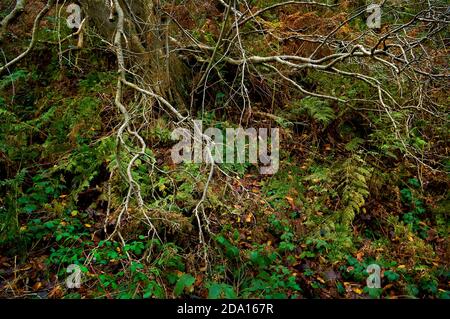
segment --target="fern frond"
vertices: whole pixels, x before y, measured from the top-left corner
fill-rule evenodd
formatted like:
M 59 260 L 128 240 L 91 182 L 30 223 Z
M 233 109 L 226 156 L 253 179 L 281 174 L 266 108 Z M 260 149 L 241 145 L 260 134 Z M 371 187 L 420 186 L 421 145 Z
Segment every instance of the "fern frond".
M 336 117 L 334 109 L 329 106 L 327 102 L 316 97 L 307 97 L 301 100 L 300 105 L 307 113 L 310 117 L 326 126 L 332 122 Z
M 347 225 L 351 223 L 356 215 L 365 204 L 366 199 L 370 193 L 367 181 L 371 173 L 371 169 L 367 168 L 365 162 L 359 157 L 355 155 L 351 158 L 345 161 L 338 169 L 336 175 L 340 173 L 340 182 L 337 187 L 341 197 L 342 208 L 339 213 L 338 217 L 343 224 Z

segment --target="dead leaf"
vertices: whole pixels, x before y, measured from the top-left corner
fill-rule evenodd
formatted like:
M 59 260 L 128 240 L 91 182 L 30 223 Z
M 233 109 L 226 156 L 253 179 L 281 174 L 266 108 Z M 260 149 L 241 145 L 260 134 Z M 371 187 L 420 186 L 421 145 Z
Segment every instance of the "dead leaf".
M 62 297 L 63 295 L 63 290 L 61 286 L 60 285 L 56 285 L 49 293 L 48 296 L 49 298 L 53 298 L 57 299 Z
M 41 282 L 37 282 L 33 285 L 32 289 L 35 291 L 37 291 L 42 288 L 43 284 Z
M 325 284 L 325 280 L 323 278 L 319 277 L 317 277 L 317 280 L 323 284 Z
M 356 258 L 360 263 L 363 259 L 364 253 L 362 252 L 358 252 L 356 255 Z
M 362 294 L 363 292 L 363 290 L 359 288 L 356 287 L 352 289 L 354 293 L 355 292 L 357 294 Z

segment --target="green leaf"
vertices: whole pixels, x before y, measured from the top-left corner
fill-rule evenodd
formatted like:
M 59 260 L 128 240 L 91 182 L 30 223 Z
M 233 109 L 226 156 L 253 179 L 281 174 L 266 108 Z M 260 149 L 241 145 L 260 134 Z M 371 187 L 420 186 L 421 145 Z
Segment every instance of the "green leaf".
M 184 292 L 185 288 L 189 287 L 193 285 L 195 281 L 195 279 L 192 275 L 188 274 L 183 274 L 178 280 L 175 286 L 174 290 L 174 294 L 175 296 L 179 296 Z
M 382 294 L 383 290 L 382 288 L 370 288 L 366 287 L 367 289 L 367 291 L 370 297 L 374 299 L 379 299 Z M 365 288 L 364 290 L 366 290 Z
M 420 187 L 420 183 L 418 179 L 416 178 L 412 178 L 408 180 L 409 184 L 417 188 Z
M 208 290 L 208 298 L 211 299 L 216 299 L 220 298 L 222 291 L 222 285 L 217 283 L 212 283 L 214 284 L 211 284 Z
M 239 250 L 236 246 L 232 245 L 230 241 L 225 238 L 224 236 L 220 235 L 216 237 L 217 242 L 225 247 L 225 251 L 227 256 L 231 258 L 234 258 L 239 256 Z
M 400 275 L 392 271 L 389 270 L 384 272 L 384 276 L 391 282 L 398 280 L 400 277 Z

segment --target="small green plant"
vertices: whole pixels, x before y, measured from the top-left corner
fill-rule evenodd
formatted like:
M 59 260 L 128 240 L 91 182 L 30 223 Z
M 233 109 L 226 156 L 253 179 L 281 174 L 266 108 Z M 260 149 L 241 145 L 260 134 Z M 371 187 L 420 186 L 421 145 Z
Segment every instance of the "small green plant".
M 419 199 L 414 194 L 413 190 L 409 188 L 404 188 L 400 190 L 402 202 L 411 210 L 403 215 L 403 220 L 406 224 L 411 226 L 413 231 L 420 235 L 423 238 L 425 238 L 429 235 L 427 234 L 429 227 L 424 223 L 422 221 L 426 212 L 423 202 Z M 408 181 L 411 186 L 415 188 L 419 188 L 420 184 L 418 180 L 413 178 Z
M 218 299 L 222 298 L 229 299 L 233 299 L 237 298 L 236 294 L 233 287 L 229 285 L 224 283 L 219 283 L 211 282 L 207 284 L 208 292 L 208 298 L 213 299 Z
M 174 288 L 174 296 L 178 297 L 178 296 L 182 295 L 184 291 L 189 289 L 193 285 L 195 281 L 195 277 L 189 274 L 185 274 L 181 275 L 176 284 Z

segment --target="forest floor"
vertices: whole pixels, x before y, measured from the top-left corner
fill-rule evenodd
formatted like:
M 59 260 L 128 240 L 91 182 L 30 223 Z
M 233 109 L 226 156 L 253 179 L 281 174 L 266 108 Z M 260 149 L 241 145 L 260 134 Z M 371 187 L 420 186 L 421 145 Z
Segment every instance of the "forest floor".
M 378 113 L 358 112 L 337 104 L 324 104 L 315 98 L 302 98 L 304 108 L 317 109 L 309 113 L 296 113 L 287 90 L 275 95 L 270 84 L 255 77 L 249 85 L 254 103 L 251 112 L 225 109 L 221 101 L 225 94 L 220 87 L 209 93 L 208 101 L 216 105 L 200 115 L 205 127 L 278 127 L 280 131 L 280 168 L 274 175 L 261 175 L 256 164 L 219 164 L 208 185 L 209 166 L 202 164 L 173 164 L 169 152 L 175 143 L 170 136 L 176 126 L 164 112 L 146 109 L 147 120 L 140 133 L 148 145 L 148 162 L 139 160 L 133 167 L 133 175 L 139 182 L 146 205 L 145 213 L 129 205 L 121 225 L 120 236 L 111 236 L 128 188 L 120 173 L 120 156 L 128 158 L 117 150 L 116 134 L 122 120 L 114 105 L 117 72 L 115 56 L 92 38 L 93 44 L 68 57 L 62 69 L 57 46 L 50 45 L 52 21 L 50 17 L 42 23 L 40 41 L 26 59 L 0 79 L 0 298 L 372 298 L 450 298 L 449 241 L 449 199 L 448 118 L 442 122 L 423 121 L 421 130 L 430 137 L 428 145 L 441 165 L 438 171 L 403 154 L 389 128 L 379 121 Z M 27 12 L 10 30 L 15 36 L 2 49 L 9 57 L 17 55 L 25 46 L 34 15 Z M 281 31 L 318 20 L 316 15 L 287 12 L 276 26 Z M 318 85 L 350 91 L 351 82 L 321 77 L 312 71 L 304 74 L 312 88 Z M 201 244 L 195 209 L 202 197 L 204 186 L 208 186 L 201 213 L 207 221 L 204 231 L 205 240 Z M 81 288 L 71 289 L 66 286 L 69 265 L 78 265 L 81 278 Z M 379 266 L 380 288 L 368 288 L 369 268 Z M 434 93 L 438 101 L 448 102 L 448 91 L 440 86 Z M 323 17 L 321 27 L 330 28 L 336 23 Z M 149 231 L 147 215 L 151 217 L 158 234 Z M 295 43 L 286 43 L 281 49 L 288 53 L 295 48 Z M 255 50 L 263 50 L 264 44 L 255 41 Z M 270 107 L 275 116 L 266 115 Z M 125 94 L 131 105 L 134 98 Z M 192 21 L 180 21 L 188 27 Z M 215 36 L 212 27 L 208 36 Z

